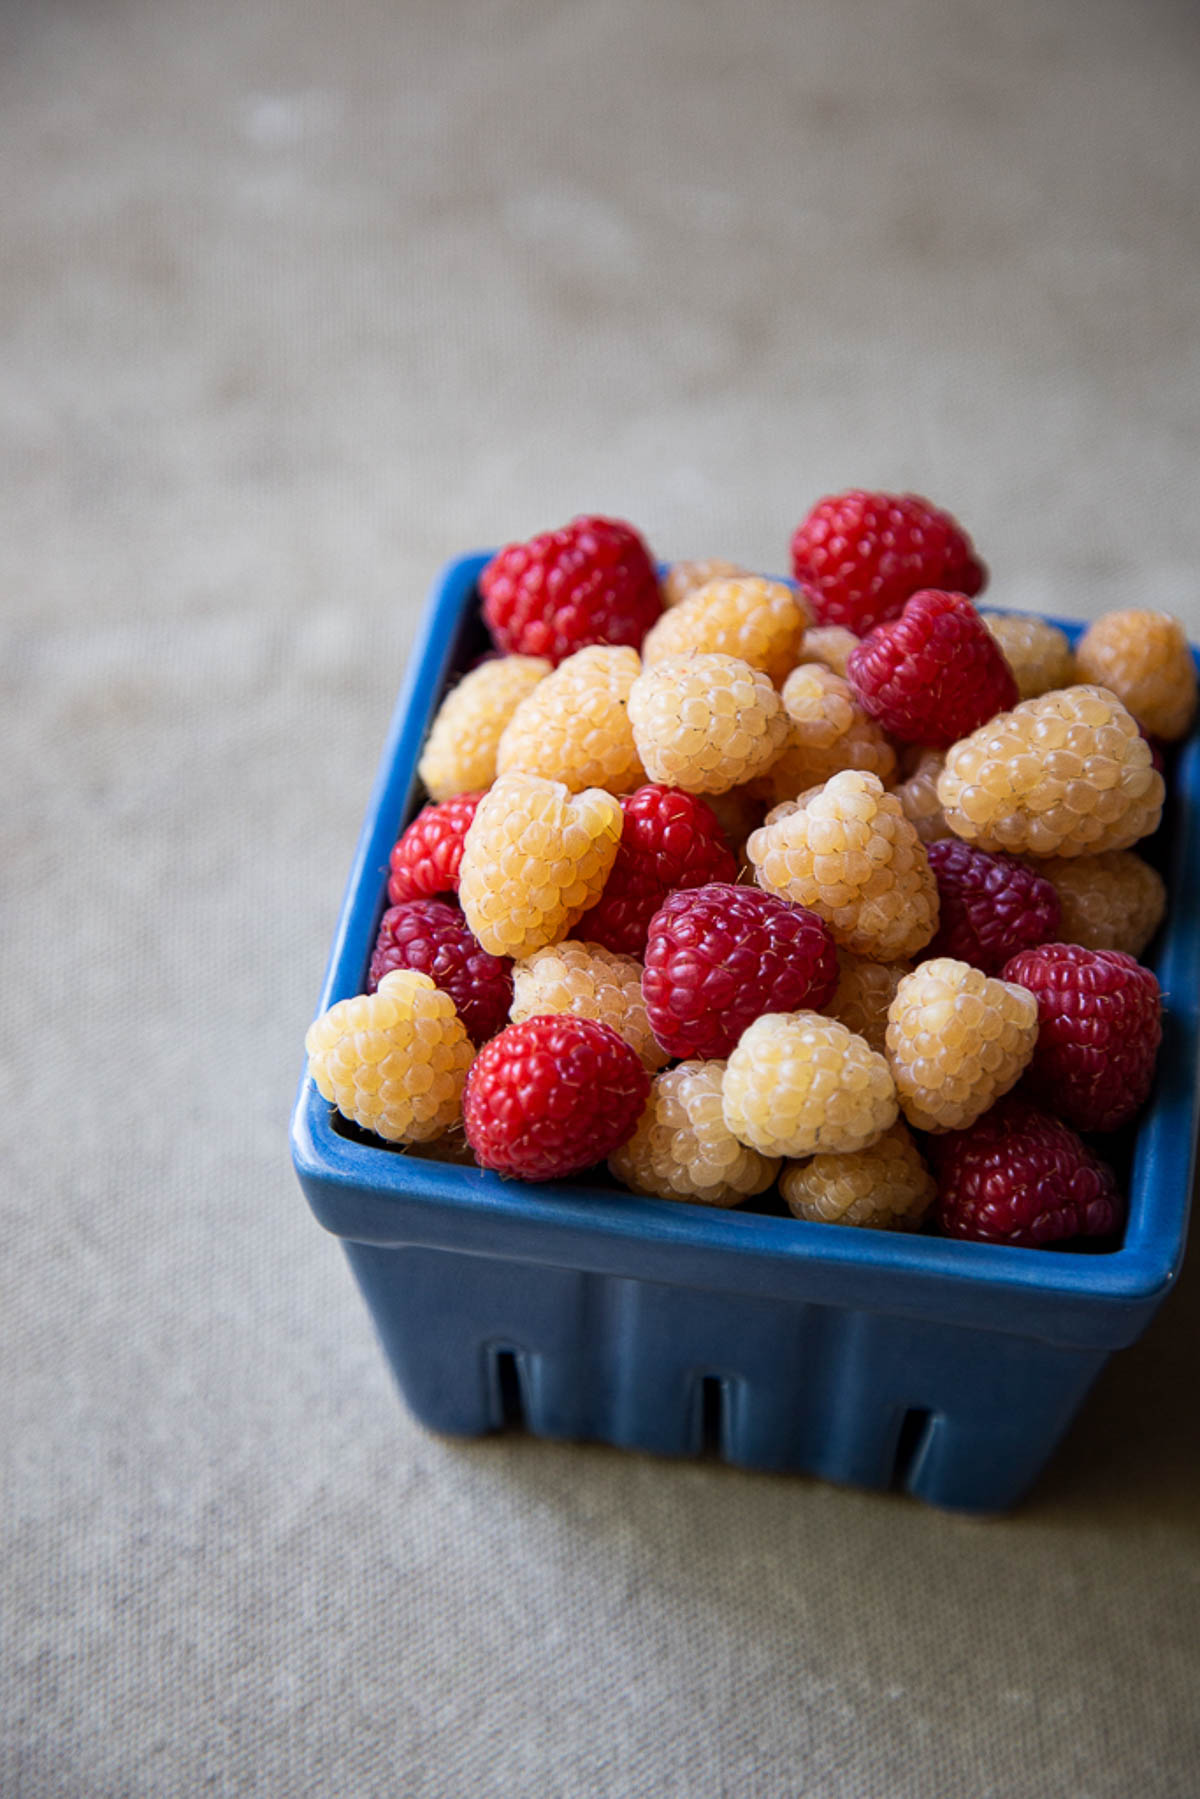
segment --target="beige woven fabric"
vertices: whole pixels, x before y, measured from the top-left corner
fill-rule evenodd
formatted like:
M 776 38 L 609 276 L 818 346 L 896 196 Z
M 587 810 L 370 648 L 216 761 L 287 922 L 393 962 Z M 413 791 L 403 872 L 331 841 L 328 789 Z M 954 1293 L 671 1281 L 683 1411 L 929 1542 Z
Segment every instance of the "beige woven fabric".
M 964 518 L 995 573 L 988 601 L 1082 615 L 1142 602 L 1200 621 L 1197 17 L 1185 4 L 956 4 L 552 4 L 51 2 L 5 10 L 0 68 L 4 346 L 0 356 L 0 677 L 4 1227 L 0 1788 L 8 1799 L 147 1799 L 165 1794 L 541 1799 L 589 1796 L 1185 1799 L 1200 1761 L 1200 1451 L 1194 1419 L 1200 1313 L 1194 1269 L 1140 1345 L 1115 1358 L 1054 1466 L 1017 1516 L 981 1523 L 823 1485 L 515 1439 L 460 1446 L 428 1437 L 398 1405 L 337 1246 L 313 1223 L 287 1163 L 286 1120 L 344 877 L 424 589 L 449 555 L 598 509 L 633 518 L 662 557 L 724 557 L 779 572 L 793 525 L 817 495 L 853 483 L 923 490 Z

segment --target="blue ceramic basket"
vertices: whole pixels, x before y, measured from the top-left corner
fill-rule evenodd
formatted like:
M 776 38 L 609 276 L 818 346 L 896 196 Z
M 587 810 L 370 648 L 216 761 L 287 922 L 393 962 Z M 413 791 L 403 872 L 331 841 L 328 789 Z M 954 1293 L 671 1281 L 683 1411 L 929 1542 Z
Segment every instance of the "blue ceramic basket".
M 1017 1503 L 1047 1461 L 1110 1352 L 1136 1340 L 1173 1283 L 1184 1251 L 1195 1148 L 1200 932 L 1186 899 L 1200 885 L 1200 740 L 1178 755 L 1170 813 L 1155 841 L 1174 900 L 1153 961 L 1166 997 L 1164 1043 L 1153 1101 L 1119 1152 L 1131 1205 L 1121 1247 L 1105 1251 L 1036 1251 L 840 1227 L 635 1197 L 597 1175 L 572 1183 L 530 1185 L 384 1148 L 339 1120 L 309 1080 L 302 1081 L 292 1123 L 293 1162 L 316 1219 L 341 1240 L 401 1390 L 416 1417 L 438 1432 L 475 1435 L 519 1424 L 538 1436 L 593 1440 L 666 1455 L 716 1454 L 732 1464 L 910 1493 L 940 1506 L 995 1512 Z M 415 772 L 424 737 L 447 684 L 485 648 L 476 585 L 484 554 L 452 562 L 437 581 L 415 646 L 355 855 L 318 1009 L 361 991 L 385 899 L 389 851 L 423 798 Z

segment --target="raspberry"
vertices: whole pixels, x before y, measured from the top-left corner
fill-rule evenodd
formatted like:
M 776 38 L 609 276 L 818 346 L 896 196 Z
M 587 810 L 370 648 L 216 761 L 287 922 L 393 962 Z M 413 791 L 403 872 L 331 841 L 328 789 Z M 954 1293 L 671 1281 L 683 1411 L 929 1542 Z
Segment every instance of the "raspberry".
M 866 713 L 847 681 L 819 663 L 795 666 L 784 681 L 780 695 L 791 723 L 791 739 L 766 776 L 777 799 L 789 799 L 845 769 L 863 769 L 876 774 L 885 784 L 895 775 L 897 763 L 895 751 L 875 721 Z
M 501 774 L 518 771 L 560 781 L 574 792 L 598 786 L 620 795 L 645 780 L 626 709 L 630 689 L 641 668 L 637 652 L 630 647 L 591 646 L 566 658 L 518 705 L 499 742 L 496 771 Z
M 1197 672 L 1182 625 L 1170 615 L 1146 610 L 1131 609 L 1106 613 L 1089 627 L 1075 648 L 1079 679 L 1099 685 L 1114 693 L 1151 736 L 1171 743 L 1186 735 L 1195 716 L 1197 701 Z
M 712 881 L 734 882 L 738 868 L 713 811 L 705 800 L 672 787 L 649 783 L 621 800 L 624 822 L 617 856 L 599 899 L 575 926 L 576 934 L 607 949 L 642 958 L 651 918 L 670 892 L 704 885 Z
M 480 802 L 463 846 L 459 895 L 466 921 L 484 948 L 496 955 L 522 956 L 562 938 L 599 896 L 616 855 L 623 818 L 618 800 L 600 788 L 572 796 L 563 784 L 528 775 L 512 774 L 500 776 Z
M 1031 1248 L 1081 1236 L 1106 1236 L 1116 1231 L 1124 1216 L 1124 1204 L 1111 1169 L 1091 1152 L 1069 1126 L 1027 1103 L 1011 1098 L 988 1113 L 969 1129 L 940 1139 L 934 1152 L 939 1186 L 937 1221 L 942 1232 L 950 1236 Z
M 729 1057 L 722 1085 L 725 1122 L 737 1139 L 766 1155 L 801 1157 L 820 1152 L 849 1153 L 870 1146 L 897 1120 L 896 1090 L 886 1060 L 841 1024 L 808 1009 L 786 1014 L 766 1014 L 749 1025 Z
M 1020 985 L 987 976 L 963 961 L 943 956 L 924 963 L 900 981 L 889 1013 L 886 1046 L 902 1112 L 912 1126 L 930 1133 L 964 1129 L 1014 1086 L 1033 1057 L 1038 1028 L 1038 1009 L 1032 995 Z
M 746 846 L 760 887 L 812 909 L 825 919 L 838 945 L 873 960 L 888 962 L 916 954 L 931 938 L 937 923 L 937 887 L 923 847 L 897 801 L 872 774 L 848 770 L 832 777 L 821 789 L 803 797 L 796 811 L 764 826 L 751 836 Z
M 537 1017 L 508 1026 L 479 1051 L 470 1072 L 463 1098 L 463 1116 L 467 1139 L 482 1167 L 531 1181 L 563 1179 L 604 1160 L 632 1135 L 649 1095 L 650 1079 L 635 1051 L 607 1024 L 594 1019 L 559 1015 Z
M 596 943 L 568 940 L 534 952 L 513 966 L 514 989 L 510 1015 L 512 1022 L 522 1022 L 534 1016 L 566 1013 L 604 1021 L 635 1049 L 645 1066 L 654 1071 L 667 1060 L 650 1027 L 641 988 L 642 965 L 630 956 L 613 953 Z
M 838 953 L 839 977 L 837 987 L 825 1010 L 854 1033 L 863 1037 L 872 1049 L 885 1054 L 888 1012 L 901 979 L 912 971 L 912 963 L 906 960 L 893 963 L 872 962 L 840 949 Z
M 506 1023 L 514 989 L 510 963 L 483 950 L 456 908 L 435 900 L 412 900 L 392 907 L 383 914 L 370 965 L 367 990 L 373 993 L 384 976 L 394 969 L 409 968 L 428 975 L 438 988 L 449 995 L 469 1036 L 477 1046 L 495 1034 Z
M 500 650 L 546 657 L 556 664 L 588 644 L 605 643 L 637 647 L 662 608 L 656 571 L 643 540 L 627 523 L 599 517 L 579 517 L 561 529 L 504 547 L 484 568 L 479 580 L 484 620 Z
M 434 802 L 487 788 L 495 778 L 497 749 L 501 735 L 518 705 L 552 668 L 548 660 L 524 656 L 490 657 L 466 674 L 444 698 L 433 721 L 418 767 L 419 776 Z
M 323 1097 L 354 1123 L 393 1143 L 437 1138 L 458 1118 L 460 1099 L 474 1051 L 449 995 L 440 991 L 427 975 L 403 968 L 384 975 L 375 993 L 338 1001 L 310 1026 L 305 1039 L 309 1072 Z
M 1131 850 L 1115 850 L 1098 855 L 1046 859 L 1038 864 L 1039 870 L 1054 885 L 1062 908 L 1058 939 L 1094 949 L 1118 950 L 1139 958 L 1165 917 L 1167 898 L 1165 883 L 1158 871 Z
M 777 685 L 795 664 L 809 618 L 807 605 L 788 585 L 755 576 L 721 577 L 697 589 L 664 614 L 648 632 L 641 649 L 646 668 L 690 652 L 734 656 L 767 674 Z
M 388 892 L 390 902 L 397 904 L 412 899 L 457 892 L 463 843 L 483 794 L 467 793 L 423 808 L 397 841 L 390 854 Z
M 986 570 L 974 554 L 972 543 L 954 519 L 920 496 L 850 491 L 820 500 L 797 529 L 791 542 L 793 574 L 805 585 L 820 624 L 842 625 L 862 636 L 875 625 L 897 615 L 908 598 L 922 588 L 940 588 L 972 597 L 986 585 Z
M 1015 678 L 1021 699 L 1037 697 L 1044 693 L 1076 683 L 1079 679 L 1070 642 L 1065 633 L 1057 627 L 1036 616 L 984 612 L 981 616 L 985 625 L 1006 658 Z
M 690 594 L 715 579 L 748 575 L 750 571 L 738 564 L 724 559 L 686 560 L 671 564 L 661 583 L 663 607 L 670 608 L 676 606 Z
M 1126 954 L 1049 942 L 1016 955 L 1004 966 L 1003 979 L 1025 987 L 1037 999 L 1039 1024 L 1036 1049 L 1028 1076 L 1029 1092 L 1068 1123 L 1081 1131 L 1110 1131 L 1129 1121 L 1140 1109 L 1150 1092 L 1162 1033 L 1160 987 L 1153 973 Z
M 1019 703 L 950 748 L 936 789 L 948 823 L 956 834 L 986 850 L 1043 856 L 1094 853 L 1130 846 L 1158 826 L 1165 792 L 1162 776 L 1153 768 L 1150 750 L 1129 713 L 1111 693 L 1095 686 L 1077 685 Z
M 929 749 L 922 752 L 907 778 L 892 789 L 905 815 L 914 826 L 921 841 L 927 845 L 953 835 L 946 821 L 937 793 L 937 781 L 944 765 L 944 756 L 940 751 Z
M 685 656 L 668 658 L 643 672 L 634 683 L 628 700 L 636 747 L 651 781 L 677 786 L 694 793 L 720 793 L 762 774 L 783 750 L 790 728 L 781 700 L 767 676 L 738 658 L 722 654 L 692 653 Z
M 806 1161 L 786 1165 L 780 1178 L 780 1190 L 792 1214 L 807 1221 L 884 1229 L 917 1230 L 933 1203 L 938 1188 L 903 1120 L 897 1120 L 871 1147 L 846 1154 L 819 1154 Z
M 608 1159 L 611 1173 L 636 1193 L 727 1208 L 770 1187 L 780 1165 L 778 1157 L 766 1157 L 737 1141 L 724 1122 L 722 1090 L 725 1062 L 688 1060 L 654 1077 L 647 1106 L 631 1139 Z
M 923 589 L 907 600 L 898 619 L 876 627 L 849 657 L 846 675 L 865 709 L 890 735 L 904 742 L 946 748 L 1019 700 L 1016 681 L 1000 649 L 968 598 L 956 593 Z
M 827 927 L 814 913 L 752 888 L 716 883 L 670 895 L 650 922 L 642 983 L 650 1024 L 663 1048 L 673 1057 L 726 1057 L 748 1024 L 764 1013 L 823 1008 L 833 995 L 838 975 L 836 953 Z
M 798 660 L 804 663 L 818 662 L 845 679 L 847 660 L 862 639 L 844 626 L 813 626 L 807 630 L 803 639 Z
M 985 853 L 953 837 L 927 845 L 927 856 L 939 888 L 939 928 L 928 948 L 928 955 L 957 958 L 989 974 L 996 974 L 1013 954 L 1058 936 L 1061 914 L 1057 893 L 1049 880 L 1012 857 Z

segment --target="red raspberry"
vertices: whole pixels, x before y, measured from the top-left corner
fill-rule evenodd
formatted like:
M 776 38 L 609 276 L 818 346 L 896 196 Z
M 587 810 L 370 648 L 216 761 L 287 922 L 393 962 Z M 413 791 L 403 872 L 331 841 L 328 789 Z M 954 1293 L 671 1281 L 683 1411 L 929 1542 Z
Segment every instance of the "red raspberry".
M 483 794 L 476 792 L 459 795 L 440 803 L 425 806 L 403 833 L 391 851 L 388 895 L 393 905 L 412 899 L 457 892 L 463 842 Z
M 844 626 L 861 636 L 879 623 L 896 616 L 909 596 L 923 588 L 947 589 L 973 597 L 986 586 L 987 570 L 975 555 L 969 538 L 955 520 L 920 496 L 850 491 L 820 500 L 797 529 L 791 542 L 793 568 L 813 606 L 818 624 Z
M 560 529 L 505 547 L 487 564 L 479 579 L 484 618 L 497 645 L 504 651 L 547 657 L 556 664 L 577 650 L 592 644 L 626 645 L 639 650 L 644 635 L 663 610 L 656 570 L 644 542 L 627 523 L 584 515 Z
M 386 973 L 402 967 L 428 975 L 453 1001 L 464 1028 L 477 1046 L 493 1036 L 506 1022 L 514 994 L 510 960 L 491 955 L 483 949 L 456 908 L 435 900 L 411 900 L 389 908 L 383 915 L 370 965 L 367 991 L 372 994 Z
M 1046 943 L 1015 955 L 1003 968 L 1002 978 L 1026 987 L 1038 1001 L 1038 1036 L 1034 1057 L 1026 1078 L 1030 1093 L 1080 1131 L 1113 1131 L 1134 1116 L 1148 1097 L 1162 1034 L 1160 985 L 1153 973 L 1129 955 L 1115 950 L 1092 950 L 1074 944 Z
M 970 600 L 960 593 L 924 589 L 908 598 L 898 619 L 877 626 L 848 657 L 847 677 L 863 705 L 888 734 L 901 741 L 945 749 L 970 734 L 996 714 L 1018 704 L 1019 691 L 1010 666 Z
M 467 1138 L 481 1166 L 532 1181 L 566 1178 L 604 1159 L 631 1138 L 650 1094 L 650 1079 L 636 1051 L 606 1023 L 570 1014 L 554 1014 L 509 1025 L 483 1047 L 472 1065 L 463 1098 L 463 1117 Z
M 994 1107 L 967 1129 L 930 1140 L 928 1146 L 938 1173 L 937 1221 L 944 1235 L 1025 1247 L 1035 1247 L 1077 1236 L 1107 1236 L 1118 1228 L 1126 1209 L 1111 1168 L 1091 1153 L 1071 1127 L 1024 1101 L 1009 1098 Z
M 757 889 L 720 882 L 670 895 L 651 920 L 645 954 L 642 987 L 651 1027 L 663 1048 L 676 1058 L 716 1058 L 727 1057 L 748 1025 L 764 1014 L 822 1009 L 832 997 L 838 982 L 837 953 L 827 924 L 812 911 Z
M 926 845 L 926 855 L 937 882 L 939 897 L 939 928 L 925 953 L 930 957 L 951 957 L 971 964 L 988 975 L 996 975 L 1011 956 L 1057 936 L 1061 922 L 1061 907 L 1057 891 L 1049 880 L 1012 856 L 985 853 L 959 839 L 949 838 Z
M 714 812 L 702 798 L 663 784 L 646 784 L 621 800 L 624 819 L 618 855 L 597 903 L 573 929 L 573 936 L 640 959 L 644 952 L 650 920 L 671 892 L 715 882 L 734 883 L 738 867 Z

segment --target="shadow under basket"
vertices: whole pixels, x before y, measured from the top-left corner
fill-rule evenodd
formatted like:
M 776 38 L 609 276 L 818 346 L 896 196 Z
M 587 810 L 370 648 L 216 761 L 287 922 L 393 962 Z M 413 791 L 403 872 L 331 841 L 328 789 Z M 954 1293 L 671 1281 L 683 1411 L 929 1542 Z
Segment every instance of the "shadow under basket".
M 472 1436 L 517 1426 L 550 1439 L 591 1440 L 662 1455 L 717 1457 L 732 1464 L 911 1494 L 942 1507 L 1001 1512 L 1021 1499 L 1052 1454 L 1109 1354 L 1139 1337 L 1176 1277 L 1184 1252 L 1195 1149 L 1200 930 L 1179 896 L 1150 959 L 1165 992 L 1164 1044 L 1154 1093 L 1122 1155 L 1130 1212 L 1119 1244 L 1042 1252 L 801 1222 L 766 1212 L 723 1211 L 636 1197 L 596 1174 L 575 1182 L 526 1185 L 484 1171 L 386 1147 L 341 1120 L 304 1078 L 292 1121 L 293 1163 L 315 1216 L 342 1244 L 408 1407 L 434 1431 Z M 486 554 L 454 561 L 436 583 L 410 663 L 359 842 L 317 1010 L 361 991 L 385 899 L 389 851 L 423 799 L 415 769 L 429 724 L 445 690 L 486 648 L 475 585 Z M 1159 860 L 1174 897 L 1196 892 L 1200 868 L 1196 813 L 1200 750 L 1194 739 L 1175 758 L 1167 816 L 1146 854 Z M 1082 627 L 1057 619 L 1073 638 Z

